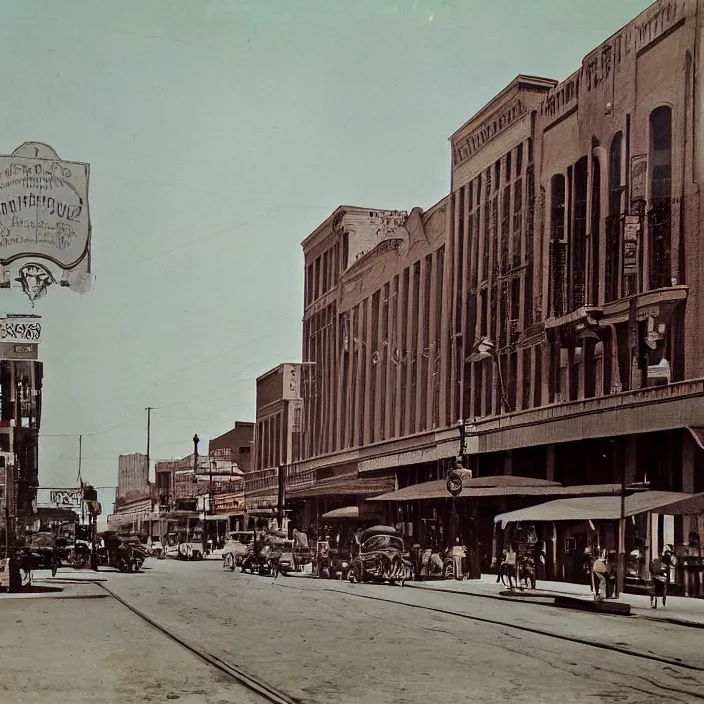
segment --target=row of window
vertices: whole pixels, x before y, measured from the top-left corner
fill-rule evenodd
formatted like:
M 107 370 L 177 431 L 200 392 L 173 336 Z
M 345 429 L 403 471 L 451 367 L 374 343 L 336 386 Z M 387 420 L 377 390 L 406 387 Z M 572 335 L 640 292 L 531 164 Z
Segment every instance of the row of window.
M 515 386 L 517 365 L 515 353 L 507 354 L 519 331 L 532 322 L 532 271 L 533 227 L 535 191 L 532 140 L 528 139 L 510 150 L 493 165 L 453 194 L 453 210 L 455 214 L 453 236 L 454 345 L 449 348 L 446 363 L 453 371 L 448 377 L 447 393 L 451 406 L 451 416 L 455 419 L 496 412 L 510 404 L 515 408 Z M 475 368 L 467 360 L 476 341 L 483 336 L 489 337 L 500 352 L 504 380 L 508 381 L 508 399 L 493 378 L 493 370 L 485 374 L 483 364 Z
M 624 173 L 623 164 L 630 161 L 630 120 L 627 116 L 625 140 L 622 130 L 615 134 L 608 149 L 607 193 L 608 203 L 606 220 L 602 220 L 601 210 L 602 188 L 602 165 L 598 156 L 582 157 L 564 173 L 555 174 L 550 181 L 550 314 L 560 316 L 583 305 L 613 301 L 640 291 L 672 285 L 673 278 L 671 212 L 672 184 L 672 109 L 663 105 L 650 114 L 650 144 L 647 174 L 647 192 L 642 192 L 637 184 L 629 203 L 623 194 L 629 189 L 631 174 Z M 646 237 L 635 242 L 624 238 L 624 221 L 626 215 L 638 216 L 641 229 L 645 229 Z M 587 204 L 591 197 L 591 223 L 587 222 Z M 648 208 L 646 212 L 642 197 L 647 197 Z M 602 292 L 601 260 L 604 264 Z M 591 176 L 591 193 L 587 192 Z
M 422 431 L 439 424 L 439 398 L 440 324 L 443 314 L 444 246 L 410 266 L 348 312 L 337 316 L 334 304 L 311 316 L 304 324 L 304 352 L 306 359 L 314 362 L 304 380 L 305 413 L 306 417 L 305 456 L 313 456 Z
M 309 306 L 321 296 L 334 288 L 337 284 L 341 275 L 347 268 L 349 255 L 349 237 L 348 233 L 343 233 L 342 238 L 307 266 L 305 278 L 305 307 Z

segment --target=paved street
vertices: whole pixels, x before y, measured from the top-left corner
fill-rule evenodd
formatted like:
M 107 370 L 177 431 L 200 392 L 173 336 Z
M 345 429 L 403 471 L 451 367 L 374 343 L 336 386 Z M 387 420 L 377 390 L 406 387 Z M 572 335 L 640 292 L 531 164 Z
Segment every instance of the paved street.
M 303 702 L 390 704 L 482 702 L 542 703 L 601 702 L 701 701 L 704 697 L 704 671 L 676 666 L 677 661 L 701 669 L 701 630 L 645 620 L 591 614 L 411 588 L 359 585 L 294 577 L 273 579 L 223 571 L 217 560 L 194 563 L 148 560 L 143 575 L 102 574 L 110 591 L 189 645 L 236 667 Z M 104 702 L 140 701 L 137 690 L 143 681 L 151 684 L 145 701 L 166 701 L 166 693 L 177 694 L 186 702 L 187 692 L 202 687 L 202 702 L 267 701 L 248 694 L 238 699 L 239 686 L 211 667 L 210 679 L 205 671 L 209 667 L 111 598 L 84 602 L 51 600 L 35 601 L 56 614 L 44 641 L 56 648 L 66 636 L 68 625 L 92 621 L 90 642 L 119 649 L 99 653 L 105 671 L 102 682 L 91 667 L 81 690 L 94 686 L 105 692 Z M 0 602 L 2 619 L 12 624 L 20 604 L 31 605 L 29 601 L 15 601 L 10 609 Z M 86 652 L 85 643 L 77 649 L 64 646 L 76 664 Z M 630 655 L 598 648 L 599 643 L 612 644 L 641 655 Z M 19 666 L 19 655 L 10 662 L 14 673 Z M 115 653 L 127 654 L 128 661 L 118 660 Z M 66 695 L 62 701 L 83 701 Z M 122 698 L 126 688 L 132 699 Z
M 181 704 L 258 704 L 264 700 L 253 695 L 141 620 L 109 596 L 105 598 L 0 598 L 0 704 L 81 704 L 99 701 L 106 704 L 177 701 Z M 105 594 L 98 586 L 82 585 L 66 591 L 72 596 L 84 596 L 90 591 L 96 597 Z

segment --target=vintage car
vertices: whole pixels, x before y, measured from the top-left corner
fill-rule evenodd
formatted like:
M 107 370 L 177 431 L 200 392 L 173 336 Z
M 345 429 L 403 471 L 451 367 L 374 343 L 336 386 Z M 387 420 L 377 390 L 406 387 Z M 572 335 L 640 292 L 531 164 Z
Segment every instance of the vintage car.
M 284 535 L 274 531 L 269 531 L 261 534 L 250 543 L 241 561 L 241 571 L 268 576 L 275 577 L 279 574 L 279 561 L 285 548 L 290 548 L 291 541 Z
M 349 573 L 349 580 L 353 582 L 386 582 L 403 586 L 405 582 L 413 578 L 413 567 L 406 552 L 403 540 L 399 532 L 391 526 L 377 525 L 362 531 L 352 557 Z
M 236 567 L 240 565 L 247 551 L 247 547 L 253 542 L 254 536 L 254 531 L 234 531 L 228 533 L 222 553 L 223 564 L 223 568 L 234 571 Z

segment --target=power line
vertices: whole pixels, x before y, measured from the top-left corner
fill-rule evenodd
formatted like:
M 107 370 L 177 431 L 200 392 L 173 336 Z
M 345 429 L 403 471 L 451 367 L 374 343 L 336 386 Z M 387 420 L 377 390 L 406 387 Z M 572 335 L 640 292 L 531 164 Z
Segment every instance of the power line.
M 102 431 L 94 433 L 60 433 L 54 434 L 40 433 L 38 437 L 69 437 L 73 438 L 86 437 L 96 437 L 101 436 L 141 419 L 141 415 L 136 417 Z

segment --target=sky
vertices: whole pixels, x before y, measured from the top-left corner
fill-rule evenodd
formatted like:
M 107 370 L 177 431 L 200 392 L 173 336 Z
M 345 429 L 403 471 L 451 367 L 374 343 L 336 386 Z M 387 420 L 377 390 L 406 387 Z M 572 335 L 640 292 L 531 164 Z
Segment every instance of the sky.
M 119 454 L 146 450 L 146 406 L 153 406 L 151 458 L 181 457 L 191 452 L 194 432 L 206 441 L 230 429 L 236 420 L 254 420 L 255 378 L 281 362 L 300 360 L 303 268 L 300 242 L 340 204 L 389 209 L 428 208 L 448 193 L 450 167 L 448 137 L 519 73 L 562 79 L 578 68 L 584 56 L 651 3 L 639 0 L 217 0 L 0 0 L 0 153 L 9 154 L 24 141 L 48 142 L 63 159 L 90 163 L 93 290 L 82 296 L 55 286 L 32 310 L 20 291 L 1 291 L 3 311 L 41 314 L 44 391 L 40 452 L 41 486 L 75 487 L 78 464 L 78 435 L 82 433 L 82 476 L 98 487 L 104 505 L 112 503 Z

